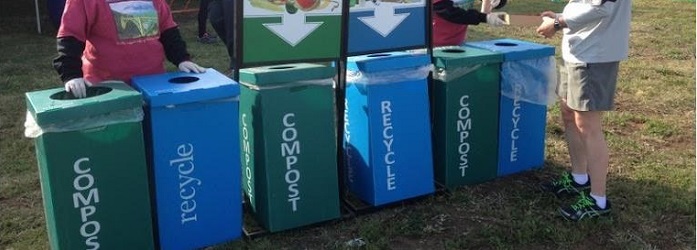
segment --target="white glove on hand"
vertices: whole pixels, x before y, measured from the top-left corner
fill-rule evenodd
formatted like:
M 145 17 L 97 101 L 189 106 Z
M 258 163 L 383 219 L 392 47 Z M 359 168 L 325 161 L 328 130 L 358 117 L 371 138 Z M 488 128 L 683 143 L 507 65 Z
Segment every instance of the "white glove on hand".
M 86 97 L 86 92 L 87 86 L 91 86 L 92 84 L 82 78 L 74 78 L 65 83 L 65 91 L 68 92 L 72 93 L 75 97 L 79 98 L 83 98 Z
M 178 66 L 179 70 L 184 72 L 191 73 L 203 73 L 207 70 L 206 69 L 190 61 L 182 61 Z
M 505 13 L 499 12 L 493 12 L 495 13 L 491 13 L 487 14 L 487 24 L 488 24 L 495 27 L 506 25 L 506 22 L 502 19 L 505 15 Z

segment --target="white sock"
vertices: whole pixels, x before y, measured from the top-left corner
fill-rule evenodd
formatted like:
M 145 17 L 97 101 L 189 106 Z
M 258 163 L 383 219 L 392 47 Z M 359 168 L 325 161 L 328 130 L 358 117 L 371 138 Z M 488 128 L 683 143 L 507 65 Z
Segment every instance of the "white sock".
M 582 185 L 587 183 L 589 179 L 589 177 L 587 173 L 580 174 L 574 173 L 572 171 L 572 175 L 574 180 L 577 184 L 581 184 Z
M 606 203 L 607 201 L 606 196 L 597 196 L 591 193 L 590 196 L 596 201 L 596 205 L 602 209 L 605 209 L 606 207 Z

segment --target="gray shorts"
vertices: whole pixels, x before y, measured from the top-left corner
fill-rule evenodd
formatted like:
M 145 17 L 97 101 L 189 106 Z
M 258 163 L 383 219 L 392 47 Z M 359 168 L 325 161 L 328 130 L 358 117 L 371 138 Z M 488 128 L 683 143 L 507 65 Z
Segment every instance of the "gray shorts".
M 557 89 L 557 93 L 561 100 L 565 102 L 571 109 L 579 111 L 608 111 L 613 109 L 614 105 L 614 100 L 619 66 L 619 62 L 597 63 L 572 63 L 562 61 L 559 72 L 559 78 Z

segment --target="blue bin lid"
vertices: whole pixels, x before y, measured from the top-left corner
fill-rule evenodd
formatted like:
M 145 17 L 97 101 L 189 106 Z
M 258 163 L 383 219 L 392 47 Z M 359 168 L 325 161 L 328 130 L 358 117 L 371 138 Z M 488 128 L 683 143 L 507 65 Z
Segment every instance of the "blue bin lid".
M 498 40 L 470 42 L 466 42 L 466 46 L 486 49 L 492 51 L 499 52 L 504 54 L 504 61 L 512 61 L 533 59 L 555 55 L 555 48 L 551 46 L 513 39 L 496 39 Z
M 110 113 L 118 111 L 137 108 L 141 108 L 143 99 L 142 95 L 126 84 L 122 82 L 110 82 L 87 88 L 87 98 L 76 99 L 62 88 L 56 88 L 25 93 L 28 110 L 34 117 L 38 125 L 53 124 Z
M 212 68 L 208 68 L 205 72 L 200 74 L 180 72 L 173 72 L 153 75 L 137 76 L 132 78 L 133 86 L 141 92 L 149 105 L 155 107 L 160 106 L 175 105 L 235 97 L 240 94 L 239 84 L 233 80 Z
M 383 53 L 379 53 L 366 55 L 347 57 L 347 70 L 352 71 L 358 71 L 370 73 L 380 72 L 425 66 L 431 63 L 431 59 L 429 55 L 422 53 L 398 52 L 387 52 Z

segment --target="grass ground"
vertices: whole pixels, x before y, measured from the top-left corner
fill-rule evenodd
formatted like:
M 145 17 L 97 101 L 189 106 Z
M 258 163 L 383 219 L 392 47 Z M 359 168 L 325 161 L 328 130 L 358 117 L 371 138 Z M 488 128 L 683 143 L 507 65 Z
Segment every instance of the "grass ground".
M 561 219 L 553 212 L 557 205 L 565 202 L 537 192 L 535 184 L 567 168 L 569 162 L 563 139 L 558 107 L 552 106 L 548 113 L 545 168 L 494 180 L 483 184 L 456 189 L 450 196 L 434 196 L 406 205 L 382 210 L 378 212 L 320 226 L 274 234 L 251 240 L 242 240 L 211 247 L 218 249 L 343 249 L 347 241 L 361 237 L 366 243 L 365 249 L 681 249 L 695 249 L 695 4 L 688 1 L 664 1 L 634 0 L 630 59 L 622 63 L 617 96 L 617 110 L 606 115 L 604 120 L 605 134 L 611 150 L 609 177 L 609 197 L 614 205 L 614 214 L 609 218 L 573 224 Z M 48 249 L 37 168 L 32 141 L 22 136 L 25 107 L 23 92 L 61 86 L 50 64 L 55 52 L 54 30 L 43 17 L 44 34 L 36 35 L 32 5 L 23 1 L 5 1 L 0 8 L 0 129 L 0 249 Z M 199 64 L 224 71 L 228 62 L 222 45 L 202 45 L 195 41 L 195 15 L 183 14 L 175 17 L 181 25 L 190 50 Z M 558 46 L 560 38 L 546 40 L 535 36 L 533 28 L 509 27 L 496 29 L 483 25 L 471 28 L 470 40 L 508 37 Z M 564 4 L 541 0 L 515 0 L 503 10 L 513 13 L 536 13 L 546 9 L 560 10 Z

